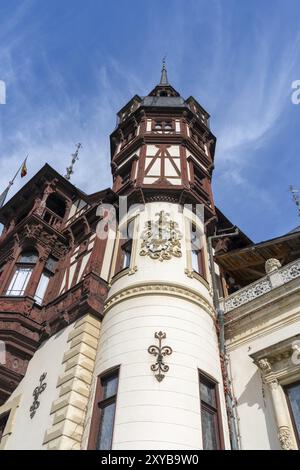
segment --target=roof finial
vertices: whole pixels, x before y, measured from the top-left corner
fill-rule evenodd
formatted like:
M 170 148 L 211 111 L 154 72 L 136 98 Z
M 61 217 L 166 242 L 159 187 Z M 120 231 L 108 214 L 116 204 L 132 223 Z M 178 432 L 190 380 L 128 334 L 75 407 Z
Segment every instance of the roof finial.
M 293 186 L 289 186 L 289 191 L 291 192 L 292 198 L 295 203 L 297 208 L 298 208 L 298 216 L 300 216 L 300 191 L 299 189 L 295 189 Z
M 72 160 L 71 159 L 71 164 L 70 166 L 66 168 L 66 172 L 65 179 L 70 180 L 71 176 L 74 172 L 74 166 L 75 162 L 79 159 L 78 154 L 79 154 L 79 150 L 82 146 L 81 142 L 76 145 L 76 149 L 74 154 L 71 154 Z
M 163 85 L 169 85 L 167 76 L 166 63 L 166 57 L 163 57 L 162 63 L 162 67 L 160 83 L 158 84 Z

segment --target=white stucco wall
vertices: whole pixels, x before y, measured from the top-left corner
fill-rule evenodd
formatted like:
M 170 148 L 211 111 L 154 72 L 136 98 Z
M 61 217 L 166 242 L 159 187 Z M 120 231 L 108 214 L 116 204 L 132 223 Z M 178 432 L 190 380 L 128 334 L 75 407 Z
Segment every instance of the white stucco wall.
M 45 431 L 52 425 L 52 418 L 50 415 L 50 411 L 52 403 L 57 397 L 57 389 L 56 387 L 59 375 L 62 371 L 62 360 L 66 347 L 68 335 L 74 326 L 70 325 L 43 343 L 37 351 L 29 363 L 25 376 L 11 396 L 9 401 L 21 394 L 21 400 L 15 416 L 15 420 L 12 433 L 8 440 L 6 449 L 11 450 L 15 450 L 30 449 L 39 450 L 43 449 L 43 442 Z M 32 419 L 30 417 L 30 408 L 34 400 L 32 395 L 35 387 L 39 385 L 39 378 L 45 371 L 47 374 L 45 381 L 48 384 L 45 390 L 39 397 L 40 405 Z

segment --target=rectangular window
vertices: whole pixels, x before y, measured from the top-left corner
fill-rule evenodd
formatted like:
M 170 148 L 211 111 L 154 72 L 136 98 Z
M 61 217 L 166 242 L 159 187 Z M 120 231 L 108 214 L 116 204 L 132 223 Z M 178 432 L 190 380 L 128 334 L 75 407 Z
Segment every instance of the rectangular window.
M 11 296 L 20 296 L 24 295 L 25 290 L 31 275 L 32 271 L 32 267 L 23 267 L 19 266 L 21 267 L 17 267 L 6 293 L 6 295 Z
M 285 391 L 290 411 L 291 416 L 298 445 L 300 448 L 300 381 L 289 385 L 285 387 Z
M 43 272 L 40 279 L 34 298 L 36 303 L 38 303 L 40 306 L 43 302 L 43 301 L 48 285 L 51 275 L 47 272 Z
M 206 273 L 204 255 L 203 241 L 203 237 L 201 234 L 200 230 L 195 227 L 195 225 L 192 225 L 191 230 L 191 260 L 193 272 L 194 271 L 198 273 L 206 280 Z
M 202 438 L 203 442 L 203 450 L 219 450 L 223 448 L 220 412 L 219 400 L 217 390 L 217 383 L 202 373 L 199 373 L 200 390 L 201 412 Z
M 96 397 L 94 411 L 91 426 L 90 439 L 88 449 L 105 450 L 110 450 L 112 446 L 112 442 L 117 392 L 118 387 L 119 369 L 106 375 L 98 378 L 98 383 L 96 393 Z
M 122 269 L 124 269 L 130 267 L 131 258 L 132 246 L 132 240 L 128 241 L 130 242 L 126 242 L 126 244 L 122 246 L 122 254 L 123 258 Z

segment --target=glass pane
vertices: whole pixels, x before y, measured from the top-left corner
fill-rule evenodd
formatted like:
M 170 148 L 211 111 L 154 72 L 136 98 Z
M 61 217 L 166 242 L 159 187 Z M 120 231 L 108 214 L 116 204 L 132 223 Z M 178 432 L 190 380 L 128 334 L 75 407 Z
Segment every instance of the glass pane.
M 108 405 L 102 409 L 101 421 L 98 440 L 97 445 L 97 450 L 107 450 L 111 449 L 113 429 L 115 409 L 115 402 Z
M 201 413 L 202 428 L 203 450 L 216 450 L 220 447 L 218 445 L 216 419 L 216 414 L 207 410 L 204 408 L 202 408 Z
M 103 393 L 103 397 L 102 400 L 104 400 L 112 396 L 116 395 L 117 391 L 118 381 L 118 374 L 111 376 L 102 380 Z
M 130 265 L 131 256 L 131 252 L 127 251 L 123 251 L 123 269 L 129 267 Z
M 28 267 L 29 268 L 23 267 L 18 267 L 11 281 L 7 291 L 6 295 L 16 296 L 20 296 L 23 295 L 29 280 L 32 270 L 32 268 Z
M 35 297 L 35 301 L 39 304 L 41 304 L 43 300 L 49 282 L 50 276 L 50 274 L 46 273 L 42 273 L 36 292 Z
M 24 263 L 35 264 L 37 261 L 38 257 L 36 253 L 31 251 L 29 252 L 23 252 L 20 257 L 19 262 Z
M 200 388 L 200 400 L 214 407 L 216 406 L 215 399 L 215 384 L 211 383 L 210 383 L 204 379 L 204 381 L 201 377 Z
M 192 269 L 197 272 L 199 271 L 198 255 L 198 251 L 193 250 L 191 253 L 192 261 Z
M 300 439 L 300 383 L 294 385 L 293 385 L 292 385 L 287 388 L 287 392 L 290 403 L 293 416 L 298 435 Z
M 48 270 L 52 273 L 54 273 L 57 261 L 55 258 L 51 257 L 49 257 L 45 265 L 45 268 Z

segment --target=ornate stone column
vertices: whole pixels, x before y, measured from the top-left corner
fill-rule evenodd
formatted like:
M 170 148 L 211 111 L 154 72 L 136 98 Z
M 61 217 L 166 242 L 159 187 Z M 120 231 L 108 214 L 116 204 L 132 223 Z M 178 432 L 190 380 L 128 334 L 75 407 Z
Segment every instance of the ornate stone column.
M 293 433 L 285 396 L 282 388 L 276 376 L 276 374 L 268 358 L 263 358 L 258 360 L 257 364 L 262 373 L 264 381 L 268 386 L 271 394 L 277 427 L 277 432 L 280 445 L 282 450 L 296 450 L 297 448 Z
M 273 402 L 276 420 L 277 425 L 278 429 L 278 436 L 281 447 L 284 450 L 291 450 L 295 449 L 292 435 L 289 423 L 289 418 L 287 412 L 286 405 L 284 401 L 283 392 L 281 387 L 277 379 L 274 379 L 268 384 L 270 389 Z

